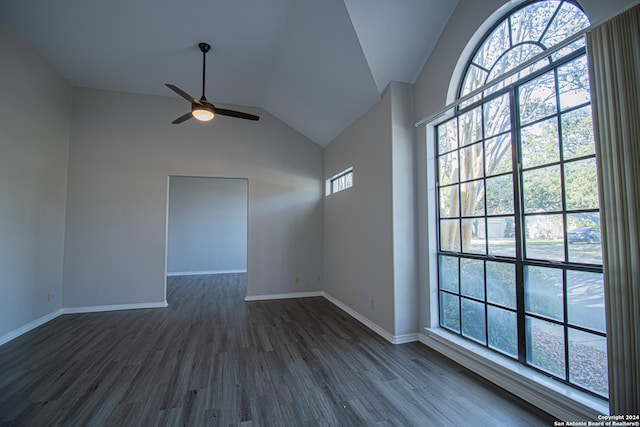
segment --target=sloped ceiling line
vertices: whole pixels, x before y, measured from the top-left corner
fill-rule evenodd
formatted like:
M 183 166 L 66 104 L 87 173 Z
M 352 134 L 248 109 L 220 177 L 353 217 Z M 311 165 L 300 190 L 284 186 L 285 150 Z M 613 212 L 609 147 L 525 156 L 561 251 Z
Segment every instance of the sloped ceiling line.
M 198 42 L 207 41 L 214 47 L 207 59 L 207 97 L 217 105 L 226 104 L 263 108 L 323 147 L 374 105 L 390 81 L 414 82 L 458 1 L 448 0 L 241 0 L 231 2 L 224 0 L 112 0 L 107 2 L 79 0 L 52 1 L 48 0 L 3 0 L 0 4 L 0 17 L 16 31 L 58 71 L 71 85 L 160 96 L 174 96 L 163 83 L 173 83 L 199 98 L 201 55 L 197 47 Z

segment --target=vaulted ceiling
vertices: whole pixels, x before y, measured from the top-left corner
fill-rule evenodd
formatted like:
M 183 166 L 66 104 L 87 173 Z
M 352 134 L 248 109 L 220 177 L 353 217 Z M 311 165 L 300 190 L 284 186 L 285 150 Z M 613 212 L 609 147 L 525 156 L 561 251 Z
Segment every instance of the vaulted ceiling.
M 201 94 L 201 53 L 196 45 L 203 40 L 213 46 L 207 57 L 207 98 L 214 103 L 263 108 L 318 144 L 324 146 L 375 104 L 390 81 L 414 82 L 457 3 L 452 0 L 110 0 L 1 0 L 0 18 L 12 27 L 51 64 L 72 86 L 95 88 L 171 97 L 175 96 L 163 83 L 173 83 L 198 98 Z M 161 118 L 170 122 L 174 117 Z

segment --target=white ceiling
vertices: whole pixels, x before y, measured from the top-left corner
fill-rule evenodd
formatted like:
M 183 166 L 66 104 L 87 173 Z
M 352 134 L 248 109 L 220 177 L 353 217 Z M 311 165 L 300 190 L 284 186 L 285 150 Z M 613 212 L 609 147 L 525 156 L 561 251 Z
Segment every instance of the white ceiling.
M 173 83 L 199 99 L 201 92 L 201 53 L 196 45 L 202 41 L 210 43 L 213 49 L 207 56 L 207 98 L 213 103 L 261 107 L 323 147 L 375 104 L 390 81 L 414 82 L 458 0 L 100 0 L 1 0 L 0 17 L 20 34 L 73 86 L 95 88 L 171 97 L 175 95 L 163 83 Z M 184 112 L 176 110 L 176 117 Z

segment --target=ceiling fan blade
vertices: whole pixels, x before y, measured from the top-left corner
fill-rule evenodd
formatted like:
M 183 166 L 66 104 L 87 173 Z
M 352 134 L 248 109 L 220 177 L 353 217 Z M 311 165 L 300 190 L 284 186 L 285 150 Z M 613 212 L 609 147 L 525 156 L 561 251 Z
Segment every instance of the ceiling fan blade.
M 257 121 L 259 120 L 259 116 L 254 115 L 247 113 L 231 110 L 219 108 L 215 108 L 214 110 L 216 114 L 238 118 Z
M 179 124 L 193 117 L 191 112 L 188 112 L 174 120 L 172 123 L 173 124 Z
M 165 84 L 165 87 L 166 86 L 185 99 L 191 103 L 193 103 L 203 106 L 202 102 L 195 98 L 176 86 L 171 84 Z

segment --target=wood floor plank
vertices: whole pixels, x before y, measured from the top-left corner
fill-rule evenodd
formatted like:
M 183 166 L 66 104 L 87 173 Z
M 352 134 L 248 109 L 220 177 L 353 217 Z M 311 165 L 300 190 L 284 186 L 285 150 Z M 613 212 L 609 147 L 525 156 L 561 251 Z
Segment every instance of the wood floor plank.
M 490 384 L 417 342 L 393 346 L 323 298 L 245 302 L 245 274 L 170 277 L 167 285 L 168 308 L 64 315 L 0 347 L 0 425 L 24 426 L 79 425 L 111 426 L 168 425 L 306 426 L 327 425 L 405 426 L 488 425 L 532 426 L 553 425 L 553 418 Z

